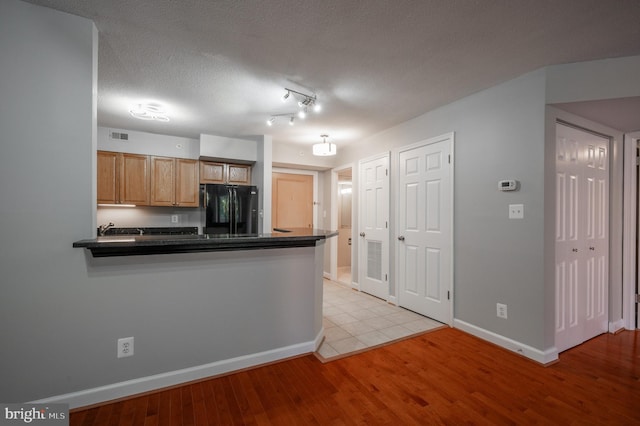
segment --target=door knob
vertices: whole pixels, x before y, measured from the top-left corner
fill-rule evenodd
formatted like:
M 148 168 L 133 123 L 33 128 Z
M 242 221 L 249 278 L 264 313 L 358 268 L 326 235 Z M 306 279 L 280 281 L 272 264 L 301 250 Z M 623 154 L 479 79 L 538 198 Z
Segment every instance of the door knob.
M 591 247 L 593 246 L 589 247 L 589 250 L 594 251 L 595 249 L 595 247 Z
M 404 241 L 405 239 L 405 237 L 403 236 L 399 236 L 398 239 L 400 241 Z
M 365 233 L 363 232 L 362 231 L 359 235 L 362 237 L 365 237 Z

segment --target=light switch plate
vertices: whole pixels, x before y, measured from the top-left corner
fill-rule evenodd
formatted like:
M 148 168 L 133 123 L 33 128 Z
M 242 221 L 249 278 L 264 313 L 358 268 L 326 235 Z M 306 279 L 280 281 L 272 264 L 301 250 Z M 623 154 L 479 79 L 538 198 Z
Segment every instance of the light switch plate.
M 512 219 L 523 219 L 524 217 L 524 205 L 522 204 L 510 204 L 509 207 L 509 218 Z

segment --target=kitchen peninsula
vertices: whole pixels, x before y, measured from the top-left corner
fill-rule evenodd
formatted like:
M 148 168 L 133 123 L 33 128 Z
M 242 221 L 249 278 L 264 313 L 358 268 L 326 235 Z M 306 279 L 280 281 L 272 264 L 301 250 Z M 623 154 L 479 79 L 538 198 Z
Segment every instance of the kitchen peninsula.
M 84 248 L 87 276 L 102 283 L 92 289 L 92 294 L 99 293 L 105 298 L 118 298 L 123 313 L 129 320 L 117 323 L 118 332 L 113 334 L 112 339 L 129 336 L 135 337 L 135 355 L 122 360 L 112 357 L 112 373 L 103 379 L 103 386 L 88 388 L 77 394 L 60 395 L 52 400 L 69 402 L 72 407 L 79 407 L 171 386 L 314 352 L 324 337 L 322 316 L 323 266 L 326 239 L 335 236 L 337 232 L 298 229 L 287 232 L 253 235 L 115 235 L 77 241 L 73 247 Z
M 246 250 L 267 249 L 315 246 L 318 241 L 337 235 L 337 232 L 330 232 L 321 230 L 301 229 L 294 229 L 290 230 L 282 230 L 267 234 L 215 234 L 193 235 L 130 235 L 100 236 L 94 239 L 81 240 L 73 243 L 73 247 L 80 248 L 85 248 L 91 251 L 94 257 L 103 257 L 200 252 Z

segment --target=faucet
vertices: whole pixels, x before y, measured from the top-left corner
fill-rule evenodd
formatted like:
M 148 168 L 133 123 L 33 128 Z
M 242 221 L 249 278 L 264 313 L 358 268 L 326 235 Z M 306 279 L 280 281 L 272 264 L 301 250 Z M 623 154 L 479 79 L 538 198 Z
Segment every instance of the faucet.
M 114 223 L 112 222 L 107 223 L 109 224 L 103 224 L 99 226 L 99 234 L 100 236 L 104 236 L 108 229 L 109 229 L 114 226 Z

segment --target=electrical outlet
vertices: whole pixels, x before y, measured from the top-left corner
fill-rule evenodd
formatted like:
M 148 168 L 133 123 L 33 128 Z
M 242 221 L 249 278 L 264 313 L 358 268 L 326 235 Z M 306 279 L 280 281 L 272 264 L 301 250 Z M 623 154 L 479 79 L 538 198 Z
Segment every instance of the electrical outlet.
M 509 207 L 509 219 L 523 219 L 524 217 L 524 205 L 522 204 L 510 204 Z
M 134 337 L 128 337 L 126 338 L 122 338 L 118 339 L 117 344 L 117 357 L 120 358 L 132 356 L 134 355 Z
M 179 216 L 177 215 L 171 215 L 171 223 L 178 223 L 179 221 Z
M 501 318 L 506 319 L 508 318 L 507 309 L 507 305 L 505 304 L 497 303 L 497 317 Z

